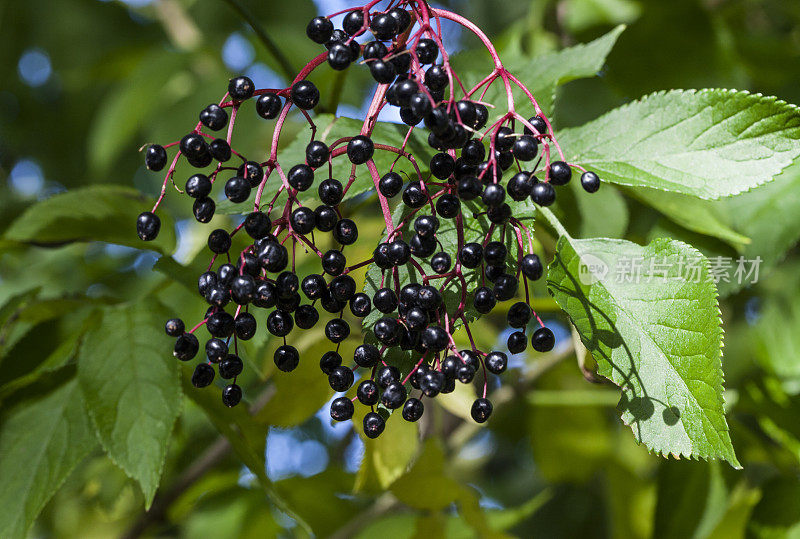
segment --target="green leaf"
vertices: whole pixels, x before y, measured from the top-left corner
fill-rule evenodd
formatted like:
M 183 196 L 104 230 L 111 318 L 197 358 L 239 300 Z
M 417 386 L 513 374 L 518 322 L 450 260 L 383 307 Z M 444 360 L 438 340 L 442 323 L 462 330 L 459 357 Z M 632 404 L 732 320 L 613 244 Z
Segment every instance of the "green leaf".
M 177 361 L 171 355 L 171 341 L 161 331 L 165 318 L 164 309 L 151 299 L 134 304 L 105 309 L 99 326 L 87 335 L 79 356 L 79 380 L 88 409 L 101 442 L 109 457 L 124 470 L 127 475 L 140 483 L 148 508 L 159 483 L 165 460 L 168 439 L 180 410 L 181 398 Z
M 662 462 L 658 470 L 657 490 L 654 529 L 658 531 L 658 536 L 665 538 L 707 537 L 724 516 L 728 503 L 728 490 L 718 463 L 694 462 L 668 462 Z
M 603 66 L 607 56 L 625 27 L 621 25 L 599 38 L 586 44 L 581 44 L 555 52 L 533 57 L 526 56 L 518 49 L 501 51 L 501 57 L 507 70 L 516 76 L 531 92 L 547 115 L 552 113 L 556 88 L 560 85 L 576 79 L 595 76 Z M 484 51 L 471 51 L 456 55 L 452 59 L 455 69 L 464 74 L 465 84 L 475 85 L 490 72 L 492 65 Z M 499 78 L 490 88 L 483 101 L 495 104 L 504 112 L 506 107 L 506 89 Z M 529 117 L 535 115 L 535 109 L 521 89 L 515 87 L 514 94 L 516 110 L 524 116 Z M 482 70 L 475 66 L 486 66 Z
M 559 240 L 555 258 L 549 267 L 548 288 L 558 303 L 569 315 L 584 344 L 598 362 L 599 373 L 621 387 L 623 394 L 619 405 L 623 421 L 631 427 L 637 440 L 659 454 L 679 457 L 723 458 L 738 468 L 723 411 L 723 376 L 721 368 L 722 331 L 715 287 L 710 277 L 708 263 L 697 250 L 681 242 L 659 239 L 644 247 L 626 241 L 605 239 L 577 240 L 563 235 Z M 638 265 L 642 270 L 627 272 Z
M 136 220 L 140 212 L 152 210 L 152 201 L 134 189 L 113 185 L 97 185 L 73 190 L 53 196 L 29 207 L 6 231 L 5 239 L 43 246 L 57 246 L 65 243 L 95 241 L 103 241 L 143 249 L 153 249 L 163 253 L 171 252 L 175 246 L 175 232 L 171 219 L 161 211 L 161 230 L 158 238 L 151 242 L 140 241 L 136 232 Z
M 221 401 L 219 387 L 212 385 L 201 389 L 193 387 L 190 381 L 194 366 L 183 363 L 181 381 L 185 395 L 201 408 L 221 435 L 225 436 L 239 459 L 256 477 L 260 486 L 271 502 L 294 518 L 303 529 L 310 532 L 311 528 L 292 506 L 275 490 L 275 486 L 266 475 L 265 449 L 266 443 L 266 428 L 249 414 L 245 403 L 233 408 L 226 408 Z
M 143 144 L 132 139 L 144 125 L 145 121 L 159 109 L 167 108 L 179 98 L 190 91 L 192 80 L 180 79 L 178 74 L 187 66 L 188 59 L 185 55 L 167 51 L 160 47 L 143 56 L 139 66 L 126 77 L 122 78 L 114 91 L 109 93 L 107 98 L 100 103 L 88 136 L 87 144 L 89 163 L 94 173 L 100 175 L 107 173 L 122 151 L 127 147 L 129 152 L 135 152 Z M 174 84 L 168 84 L 172 80 L 176 80 Z M 136 83 L 130 84 L 133 79 Z
M 396 480 L 405 473 L 410 463 L 417 452 L 419 445 L 419 424 L 405 421 L 399 412 L 393 414 L 387 419 L 387 423 L 384 433 L 379 437 L 373 440 L 366 438 L 363 434 L 363 417 L 369 409 L 359 406 L 353 419 L 353 423 L 356 429 L 362 436 L 365 446 L 365 451 L 355 482 L 354 490 L 361 492 L 383 492 Z
M 75 366 L 69 366 L 58 370 L 21 389 L 13 405 L 5 404 L 0 422 L 0 475 L 3 479 L 3 488 L 0 493 L 3 510 L 0 516 L 0 536 L 7 538 L 24 538 L 38 514 L 74 468 L 92 449 L 97 442 L 89 423 L 75 375 Z
M 330 397 L 332 393 L 327 377 L 320 374 L 319 360 L 325 352 L 332 349 L 324 334 L 321 323 L 316 328 L 308 331 L 291 343 L 299 350 L 301 360 L 297 368 L 290 373 L 282 372 L 275 367 L 271 353 L 267 359 L 275 392 L 256 416 L 256 420 L 264 424 L 286 428 L 299 425 L 317 412 Z
M 638 17 L 641 11 L 640 5 L 633 0 L 568 0 L 564 7 L 565 12 L 564 17 L 567 28 L 574 34 L 596 25 L 621 23 L 631 23 Z
M 654 94 L 614 110 L 580 127 L 565 130 L 559 136 L 559 142 L 566 151 L 569 162 L 580 164 L 598 173 L 604 181 L 637 187 L 648 187 L 711 199 L 737 194 L 770 181 L 794 160 L 800 153 L 800 113 L 797 107 L 776 99 L 742 91 L 722 90 L 673 90 Z
M 636 188 L 627 190 L 631 195 L 662 213 L 674 222 L 694 232 L 718 238 L 739 249 L 746 245 L 752 243 L 750 239 L 732 229 L 727 213 L 716 201 L 712 202 L 703 200 L 696 197 L 677 193 L 672 193 L 646 188 Z

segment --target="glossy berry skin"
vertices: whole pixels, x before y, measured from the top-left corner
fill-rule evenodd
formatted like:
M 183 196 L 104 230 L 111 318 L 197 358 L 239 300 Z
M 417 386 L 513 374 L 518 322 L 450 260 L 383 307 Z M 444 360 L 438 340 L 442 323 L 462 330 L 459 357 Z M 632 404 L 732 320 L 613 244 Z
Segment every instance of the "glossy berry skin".
M 458 195 L 461 200 L 467 201 L 472 200 L 480 196 L 483 190 L 483 186 L 478 178 L 473 176 L 466 176 L 468 177 L 461 178 L 458 183 Z
M 521 161 L 525 162 L 533 160 L 536 156 L 538 152 L 538 144 L 536 140 L 533 136 L 528 135 L 517 138 L 512 148 L 512 153 L 515 158 Z
M 531 308 L 525 302 L 517 302 L 508 310 L 507 319 L 509 326 L 513 328 L 524 328 L 529 322 L 531 320 L 532 312 Z
M 364 47 L 363 54 L 364 59 L 379 59 L 383 58 L 388 54 L 388 50 L 386 46 L 379 41 L 372 41 L 367 43 Z
M 410 246 L 401 240 L 397 240 L 390 243 L 388 247 L 387 255 L 389 259 L 394 266 L 404 266 L 410 259 L 411 255 Z
M 336 241 L 343 245 L 350 245 L 356 242 L 358 235 L 358 229 L 354 221 L 346 218 L 338 221 L 333 230 L 333 236 Z
M 555 161 L 550 164 L 549 175 L 549 179 L 551 184 L 558 186 L 567 184 L 571 178 L 571 168 L 564 161 Z
M 504 188 L 498 184 L 492 183 L 486 187 L 482 196 L 482 200 L 485 205 L 491 207 L 498 207 L 504 202 L 506 193 Z
M 322 267 L 325 272 L 330 275 L 337 276 L 343 272 L 346 265 L 346 259 L 343 253 L 337 250 L 329 250 L 323 255 L 322 262 Z
M 151 212 L 142 212 L 137 219 L 137 234 L 142 241 L 151 241 L 155 240 L 159 233 L 161 225 L 160 217 Z
M 314 215 L 315 225 L 318 230 L 322 232 L 329 232 L 334 229 L 335 226 L 339 219 L 338 215 L 334 209 L 330 206 L 322 205 L 314 210 Z
M 244 227 L 247 234 L 253 239 L 259 239 L 267 237 L 269 235 L 271 227 L 271 221 L 265 213 L 261 212 L 252 212 L 247 215 L 244 221 Z
M 378 189 L 383 196 L 387 198 L 392 198 L 398 194 L 399 194 L 403 186 L 403 179 L 398 173 L 390 172 L 382 176 L 379 182 Z
M 532 201 L 541 206 L 550 206 L 555 202 L 556 196 L 555 190 L 550 183 L 540 182 L 533 185 L 531 196 Z
M 399 7 L 395 7 L 388 12 L 397 22 L 397 32 L 398 34 L 406 31 L 412 20 L 410 15 L 408 11 L 404 9 Z
M 223 128 L 228 123 L 228 115 L 226 111 L 217 104 L 210 104 L 200 113 L 199 118 L 201 123 L 213 131 L 217 131 Z
M 528 121 L 536 130 L 539 134 L 543 134 L 547 132 L 547 125 L 544 119 L 538 115 L 529 119 Z M 526 126 L 524 130 L 525 134 L 530 135 L 534 133 Z
M 599 176 L 595 173 L 591 171 L 585 171 L 581 176 L 581 185 L 586 192 L 590 193 L 594 193 L 598 191 L 600 187 L 600 180 Z
M 487 243 L 484 249 L 484 258 L 487 263 L 496 265 L 503 264 L 508 253 L 505 245 L 498 241 L 492 241 Z
M 320 360 L 320 368 L 324 374 L 329 375 L 334 368 L 341 366 L 342 362 L 342 358 L 341 355 L 334 351 L 329 351 L 324 353 Z
M 537 280 L 542 277 L 544 269 L 540 258 L 535 254 L 528 254 L 521 260 L 521 268 L 523 273 L 528 279 Z
M 314 229 L 316 220 L 314 212 L 309 208 L 304 206 L 295 209 L 290 216 L 290 223 L 293 230 L 301 234 L 309 234 Z
M 370 344 L 364 344 L 357 347 L 354 352 L 354 360 L 357 365 L 364 368 L 370 368 L 376 365 L 380 359 L 380 354 L 378 348 Z
M 228 91 L 232 99 L 236 101 L 241 101 L 251 98 L 255 90 L 255 85 L 251 79 L 245 76 L 239 76 L 230 80 L 228 88 Z
M 393 382 L 388 384 L 381 397 L 381 403 L 389 409 L 396 409 L 401 407 L 406 400 L 407 396 L 407 392 L 404 386 L 398 382 Z
M 350 47 L 342 43 L 339 42 L 332 44 L 328 52 L 328 63 L 331 68 L 338 71 L 343 71 L 349 66 L 352 60 L 351 51 Z
M 370 73 L 374 80 L 380 84 L 389 84 L 396 78 L 396 69 L 392 63 L 378 59 L 374 59 L 368 63 Z
M 477 311 L 483 314 L 487 314 L 495 307 L 497 300 L 493 291 L 487 287 L 479 287 L 475 292 L 473 301 L 473 305 Z
M 371 312 L 372 304 L 368 295 L 362 292 L 358 292 L 350 300 L 350 309 L 352 314 L 357 317 L 362 318 L 366 316 Z
M 319 103 L 320 95 L 319 91 L 315 85 L 311 82 L 306 80 L 301 80 L 294 84 L 291 91 L 291 99 L 298 107 L 304 110 L 311 110 Z
M 351 400 L 346 397 L 339 397 L 332 401 L 330 409 L 330 415 L 333 420 L 338 421 L 346 421 L 352 418 L 354 411 L 354 406 Z
M 299 353 L 295 347 L 288 345 L 282 345 L 276 349 L 273 358 L 275 364 L 278 369 L 284 372 L 291 372 L 299 365 Z
M 477 268 L 481 263 L 483 256 L 483 249 L 481 244 L 477 243 L 466 243 L 459 252 L 459 260 L 462 265 L 463 266 L 469 269 Z
M 539 352 L 549 352 L 554 348 L 555 342 L 555 338 L 553 333 L 549 328 L 541 327 L 534 332 L 531 341 L 532 347 Z
M 326 17 L 319 16 L 312 19 L 308 24 L 306 29 L 306 33 L 309 38 L 316 43 L 321 44 L 325 44 L 332 36 L 334 29 L 333 23 Z
M 228 347 L 225 341 L 217 338 L 212 338 L 207 341 L 205 347 L 205 351 L 208 358 L 212 363 L 218 363 L 228 356 Z
M 255 335 L 257 328 L 257 323 L 255 317 L 251 314 L 246 312 L 242 312 L 235 318 L 235 332 L 237 337 L 242 340 L 250 340 Z
M 360 165 L 365 163 L 371 159 L 374 153 L 374 145 L 371 139 L 363 135 L 359 135 L 352 138 L 347 145 L 347 153 L 348 157 L 353 164 Z
M 145 153 L 145 164 L 147 169 L 156 172 L 161 170 L 167 165 L 167 153 L 163 146 L 156 144 L 149 145 Z
M 342 23 L 343 29 L 348 35 L 353 36 L 357 35 L 363 28 L 365 19 L 364 16 L 364 12 L 359 9 L 348 12 L 344 18 Z
M 243 369 L 243 362 L 239 357 L 233 354 L 228 354 L 226 358 L 219 363 L 220 376 L 224 379 L 231 379 L 239 375 Z
M 478 423 L 483 423 L 487 421 L 492 413 L 493 407 L 490 401 L 485 398 L 477 398 L 474 402 L 471 408 L 471 415 L 474 421 Z
M 422 416 L 424 412 L 424 405 L 418 398 L 409 398 L 405 403 L 402 413 L 402 417 L 407 421 L 412 422 L 418 421 Z
M 174 318 L 167 321 L 165 325 L 165 331 L 167 335 L 174 337 L 178 337 L 185 333 L 185 327 L 184 322 L 178 318 Z
M 225 406 L 229 407 L 233 407 L 237 405 L 241 401 L 242 395 L 242 391 L 239 385 L 234 384 L 230 384 L 223 389 L 222 394 L 222 401 Z
M 228 199 L 235 203 L 240 203 L 246 201 L 249 197 L 251 190 L 249 182 L 244 178 L 238 176 L 234 176 L 227 181 L 225 185 L 225 194 Z
M 218 338 L 227 338 L 233 334 L 235 327 L 235 323 L 231 314 L 223 311 L 220 311 L 213 314 L 207 318 L 206 327 L 211 335 Z
M 364 380 L 358 386 L 356 394 L 359 402 L 367 406 L 372 406 L 378 403 L 380 396 L 380 387 L 372 380 Z
M 270 92 L 271 93 L 266 93 L 259 96 L 256 102 L 256 110 L 258 115 L 265 119 L 271 120 L 277 118 L 282 108 L 282 103 L 279 96 Z
M 299 164 L 292 167 L 287 174 L 288 183 L 295 189 L 301 192 L 309 189 L 313 183 L 314 179 L 314 171 L 309 165 L 303 164 Z
M 322 297 L 327 288 L 327 284 L 324 278 L 318 274 L 310 274 L 304 278 L 301 284 L 301 289 L 308 299 L 313 301 Z
M 427 198 L 419 182 L 411 182 L 403 191 L 402 199 L 404 204 L 411 208 L 420 208 L 426 204 Z
M 182 361 L 187 361 L 195 357 L 199 349 L 199 343 L 196 337 L 191 333 L 184 333 L 183 335 L 179 336 L 175 343 L 173 353 L 176 358 Z
M 438 56 L 439 52 L 438 46 L 434 40 L 428 38 L 420 39 L 415 51 L 419 60 L 420 64 L 433 64 Z
M 446 179 L 452 175 L 455 170 L 455 160 L 448 153 L 439 153 L 434 155 L 430 162 L 430 170 L 435 177 L 441 180 Z
M 354 376 L 352 371 L 348 368 L 344 366 L 339 366 L 332 369 L 328 378 L 330 387 L 338 392 L 347 391 L 352 385 L 354 381 Z
M 253 161 L 248 161 L 237 168 L 237 175 L 246 179 L 248 182 L 251 188 L 257 187 L 260 183 L 264 175 L 264 171 L 260 164 Z
M 350 326 L 346 321 L 340 318 L 336 318 L 327 322 L 325 329 L 325 335 L 332 343 L 340 343 L 348 337 L 350 333 Z
M 217 229 L 212 231 L 208 238 L 208 246 L 211 251 L 217 254 L 220 254 L 228 252 L 232 243 L 230 235 L 223 229 Z
M 527 347 L 528 343 L 527 337 L 522 331 L 517 331 L 510 334 L 507 340 L 507 347 L 510 353 L 515 354 L 524 352 Z
M 212 366 L 205 363 L 202 363 L 197 365 L 193 373 L 191 380 L 192 385 L 197 388 L 201 388 L 206 387 L 212 383 L 215 376 L 215 372 Z
M 432 269 L 438 273 L 441 274 L 448 272 L 451 268 L 452 262 L 450 255 L 444 252 L 440 252 L 435 254 L 431 257 L 430 262 Z
M 291 315 L 281 310 L 275 310 L 267 317 L 267 328 L 270 333 L 278 337 L 284 337 L 290 333 L 294 324 Z
M 534 183 L 532 176 L 526 172 L 519 172 L 512 177 L 508 182 L 507 187 L 507 193 L 514 201 L 521 201 L 526 199 L 531 194 Z
M 370 25 L 370 29 L 377 39 L 381 41 L 386 41 L 390 39 L 398 33 L 398 24 L 397 20 L 387 13 L 380 13 L 373 15 Z
M 420 378 L 420 390 L 428 397 L 433 398 L 441 392 L 445 384 L 445 377 L 443 373 L 437 371 L 429 370 Z
M 306 150 L 305 152 L 307 164 L 313 168 L 317 168 L 323 165 L 327 162 L 330 155 L 330 151 L 327 145 L 321 141 L 312 141 L 306 146 Z
M 364 416 L 363 425 L 364 433 L 368 438 L 373 439 L 377 438 L 385 430 L 385 421 L 380 415 L 375 412 L 369 412 Z
M 507 126 L 504 126 L 499 128 L 496 135 L 495 146 L 496 150 L 503 152 L 511 150 L 516 140 L 516 138 L 511 128 Z
M 507 369 L 508 359 L 507 355 L 501 352 L 493 351 L 486 355 L 484 362 L 488 371 L 494 374 L 501 374 Z
M 399 302 L 394 290 L 387 288 L 381 288 L 375 292 L 373 298 L 374 306 L 382 313 L 387 314 L 392 312 L 397 309 Z
M 311 305 L 301 305 L 296 310 L 294 314 L 295 320 L 295 324 L 302 329 L 309 329 L 315 326 L 319 319 L 319 312 Z
M 456 196 L 449 194 L 444 194 L 438 198 L 435 207 L 439 215 L 444 218 L 455 218 L 460 212 L 460 201 Z
M 518 289 L 518 281 L 514 275 L 508 274 L 503 274 L 496 278 L 494 282 L 494 293 L 498 301 L 507 301 L 511 299 L 515 296 Z
M 213 158 L 220 162 L 226 162 L 231 159 L 232 152 L 230 146 L 226 140 L 217 138 L 209 144 L 209 152 Z

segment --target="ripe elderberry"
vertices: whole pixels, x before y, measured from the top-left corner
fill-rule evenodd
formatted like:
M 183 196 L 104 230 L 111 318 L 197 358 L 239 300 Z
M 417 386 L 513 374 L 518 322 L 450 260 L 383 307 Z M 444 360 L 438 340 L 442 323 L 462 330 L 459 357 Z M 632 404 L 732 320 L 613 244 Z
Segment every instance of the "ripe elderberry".
M 340 395 L 329 404 L 332 421 L 352 420 L 356 405 L 370 407 L 363 419 L 364 435 L 374 439 L 384 431 L 387 410 L 399 410 L 405 421 L 418 422 L 424 411 L 423 399 L 453 392 L 457 383 L 482 385 L 484 396 L 488 389 L 487 374 L 501 375 L 508 370 L 508 354 L 524 353 L 529 343 L 535 352 L 548 352 L 556 346 L 552 330 L 541 326 L 528 334 L 530 321 L 540 321 L 530 306 L 528 282 L 541 279 L 544 269 L 521 211 L 531 202 L 546 207 L 556 202 L 556 189 L 570 182 L 573 166 L 582 171 L 581 186 L 591 194 L 600 188 L 598 175 L 564 161 L 543 114 L 524 120 L 509 103 L 480 103 L 481 92 L 466 94 L 458 82 L 463 79 L 446 60 L 439 24 L 427 25 L 424 20 L 461 19 L 419 0 L 401 0 L 383 13 L 371 3 L 345 12 L 337 29 L 331 17 L 317 16 L 306 25 L 307 37 L 324 48 L 285 89 L 257 89 L 250 78 L 241 75 L 229 80 L 226 97 L 197 111 L 198 125 L 167 145 L 148 144 L 143 157 L 148 171 L 162 171 L 169 162 L 167 149 L 177 145 L 179 151 L 164 178 L 164 192 L 182 159 L 194 168 L 217 167 L 181 177 L 196 220 L 207 224 L 215 215 L 221 194 L 238 206 L 253 198 L 238 226 L 221 225 L 209 233 L 207 245 L 214 256 L 198 280 L 198 294 L 207 304 L 205 315 L 188 332 L 181 318 L 168 320 L 163 330 L 174 339 L 173 354 L 181 362 L 197 357 L 202 333 L 205 357 L 194 368 L 190 383 L 203 388 L 226 379 L 221 395 L 224 406 L 236 406 L 242 399 L 246 342 L 265 332 L 281 339 L 272 356 L 279 376 L 297 369 L 302 355 L 291 340 L 298 332 L 318 330 L 333 346 L 319 358 L 319 367 L 333 391 L 348 391 L 359 377 L 354 399 Z M 358 131 L 334 136 L 316 128 L 308 112 L 321 101 L 315 70 L 367 69 L 377 85 L 371 110 L 397 106 L 401 121 L 413 127 L 399 149 L 380 139 L 371 116 Z M 456 350 L 453 333 L 477 314 L 489 314 L 505 301 L 513 301 L 505 316 L 511 329 L 504 351 Z M 268 155 L 245 156 L 233 134 L 238 109 L 253 106 L 260 118 L 275 120 Z M 370 225 L 355 209 L 376 199 L 386 229 L 380 244 L 361 247 Z M 310 137 L 301 139 L 301 155 L 285 150 L 281 136 L 288 118 L 309 121 Z M 137 216 L 137 234 L 143 241 L 153 241 L 162 226 L 155 209 Z M 482 396 L 473 402 L 471 416 L 479 424 L 491 417 L 492 403 Z M 501 107 L 500 120 L 489 127 L 489 106 Z M 348 177 L 331 175 L 346 154 Z M 426 142 L 434 150 L 428 160 L 415 156 Z M 392 365 L 395 352 L 404 352 L 412 361 Z M 339 352 L 357 338 L 351 360 Z M 362 47 L 354 38 L 369 31 L 372 37 Z M 503 71 L 496 66 L 486 82 L 490 85 Z M 370 266 L 364 287 L 358 271 Z M 227 137 L 210 134 L 227 128 Z M 362 180 L 374 188 L 365 193 Z

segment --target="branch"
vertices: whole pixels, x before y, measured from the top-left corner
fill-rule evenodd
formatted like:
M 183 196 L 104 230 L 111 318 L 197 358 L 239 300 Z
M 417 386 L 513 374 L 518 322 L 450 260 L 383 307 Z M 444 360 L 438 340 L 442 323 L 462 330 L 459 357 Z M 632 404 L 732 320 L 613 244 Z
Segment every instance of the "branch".
M 283 53 L 278 46 L 266 32 L 253 15 L 239 0 L 223 0 L 231 6 L 249 25 L 263 44 L 277 61 L 287 80 L 291 82 L 295 78 L 296 71 L 292 66 L 288 59 Z

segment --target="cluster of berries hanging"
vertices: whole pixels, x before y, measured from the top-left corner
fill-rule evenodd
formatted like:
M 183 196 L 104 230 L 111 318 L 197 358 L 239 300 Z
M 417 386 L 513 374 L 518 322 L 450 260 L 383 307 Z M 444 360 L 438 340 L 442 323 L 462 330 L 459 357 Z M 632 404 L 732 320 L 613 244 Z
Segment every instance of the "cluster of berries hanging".
M 529 230 L 512 212 L 512 207 L 550 206 L 557 196 L 554 188 L 570 181 L 573 167 L 582 170 L 581 183 L 588 193 L 599 189 L 598 175 L 565 163 L 548 121 L 525 86 L 504 68 L 490 40 L 475 26 L 455 13 L 430 7 L 424 0 L 393 1 L 384 12 L 375 10 L 377 2 L 313 20 L 307 26 L 307 37 L 328 49 L 312 60 L 286 89 L 258 89 L 243 75 L 232 79 L 222 102 L 205 107 L 194 130 L 175 143 L 147 147 L 146 168 L 157 172 L 168 165 L 167 148 L 178 146 L 154 209 L 139 216 L 137 227 L 141 240 L 154 240 L 161 225 L 155 214 L 181 155 L 195 168 L 214 170 L 191 175 L 184 190 L 194 200 L 194 218 L 207 224 L 216 210 L 211 188 L 221 175 L 225 177 L 224 193 L 234 204 L 247 201 L 255 189 L 254 210 L 234 230 L 214 229 L 207 238 L 212 257 L 208 270 L 199 277 L 198 292 L 210 305 L 202 320 L 188 332 L 180 318 L 167 321 L 166 333 L 177 338 L 173 355 L 186 362 L 199 354 L 198 330 L 204 325 L 210 335 L 191 381 L 197 387 L 209 386 L 217 375 L 231 382 L 222 389 L 223 404 L 235 407 L 243 395 L 236 381 L 243 368 L 237 341 L 253 338 L 258 328 L 256 309 L 267 309 L 266 330 L 284 340 L 273 356 L 278 370 L 291 372 L 302 359 L 287 339 L 294 327 L 305 330 L 319 324 L 320 308 L 331 315 L 323 331 L 335 348 L 321 357 L 319 365 L 335 392 L 347 392 L 355 382 L 355 369 L 366 369 L 353 399 L 343 396 L 333 399 L 329 414 L 337 422 L 352 418 L 355 400 L 370 408 L 364 419 L 364 434 L 373 438 L 383 432 L 387 411 L 402 408 L 403 419 L 416 422 L 424 413 L 423 399 L 454 391 L 456 382 L 483 385 L 470 413 L 476 422 L 485 422 L 493 410 L 487 394 L 486 373 L 500 374 L 507 369 L 508 356 L 500 351 L 481 352 L 475 345 L 468 321 L 517 296 L 522 279 L 525 300 L 514 303 L 508 311 L 508 324 L 517 330 L 508 337 L 507 350 L 517 354 L 530 346 L 542 353 L 554 348 L 554 336 L 531 308 L 527 281 L 539 279 L 544 271 Z M 309 113 L 319 102 L 319 90 L 305 77 L 325 63 L 339 71 L 359 61 L 378 83 L 361 131 L 328 145 L 315 139 L 316 128 Z M 359 238 L 356 222 L 344 216 L 342 203 L 359 170 L 371 176 L 386 225 L 386 236 L 368 261 L 348 260 L 345 249 Z M 442 43 L 441 18 L 457 22 L 476 34 L 488 49 L 495 67 L 479 84 L 468 90 L 454 71 Z M 422 122 L 429 132 L 428 144 L 437 151 L 424 175 L 410 152 L 371 140 L 377 116 L 385 106 L 397 106 L 410 134 Z M 252 97 L 259 116 L 276 121 L 270 154 L 265 161 L 250 161 L 230 147 L 236 115 Z M 294 106 L 306 117 L 312 132 L 304 163 L 279 163 L 278 139 L 287 116 Z M 339 354 L 339 344 L 352 333 L 344 310 L 359 318 L 372 316 L 350 363 Z M 374 152 L 389 152 L 412 163 L 417 175 L 408 181 L 391 169 L 379 171 L 373 159 Z M 492 83 L 504 85 L 508 108 L 489 125 L 490 111 L 483 99 Z M 381 285 L 360 293 L 350 271 L 372 264 L 381 270 Z M 321 273 L 297 276 L 295 261 L 298 246 L 320 260 Z M 512 87 L 521 87 L 539 114 L 527 119 L 515 112 Z M 332 177 L 332 160 L 346 156 L 353 167 L 346 183 Z M 331 234 L 338 247 L 324 252 L 316 247 L 314 232 Z M 404 372 L 390 361 L 391 350 L 403 350 L 413 358 Z M 488 230 L 480 237 L 466 238 L 471 219 L 486 222 Z M 462 325 L 473 347 L 459 351 L 452 335 Z M 243 232 L 251 238 L 243 251 L 231 254 L 232 237 Z M 400 195 L 402 218 L 395 226 L 389 202 Z M 456 239 L 449 253 L 439 239 L 446 227 Z M 219 131 L 227 126 L 227 138 L 217 138 L 204 130 Z M 525 331 L 532 319 L 538 327 L 529 337 Z M 322 202 L 312 210 L 300 198 Z M 333 18 L 342 16 L 342 29 L 334 29 Z M 270 203 L 261 203 L 265 191 L 274 195 Z M 274 208 L 282 193 L 285 197 L 282 210 Z M 316 184 L 316 200 L 306 194 Z M 372 36 L 363 46 L 355 38 Z M 554 148 L 562 160 L 550 160 Z M 444 297 L 455 289 L 453 302 Z

